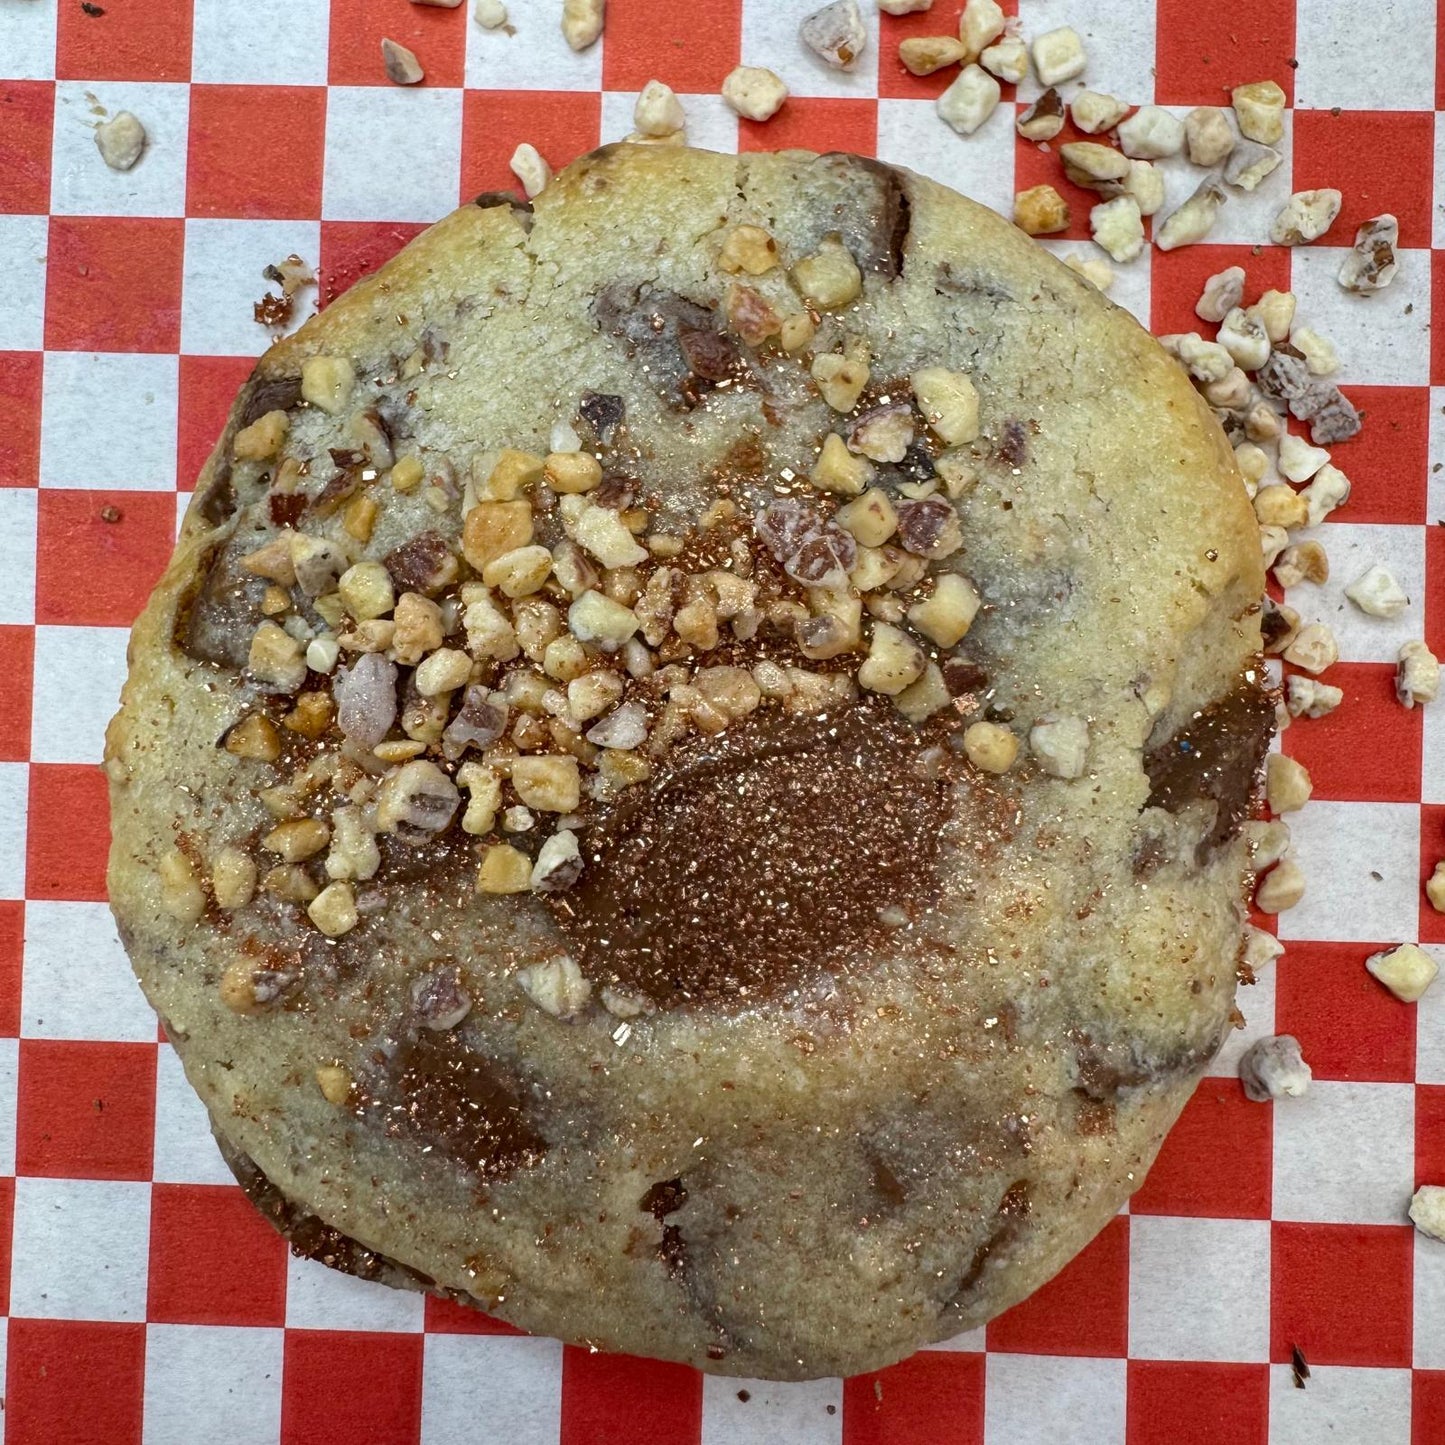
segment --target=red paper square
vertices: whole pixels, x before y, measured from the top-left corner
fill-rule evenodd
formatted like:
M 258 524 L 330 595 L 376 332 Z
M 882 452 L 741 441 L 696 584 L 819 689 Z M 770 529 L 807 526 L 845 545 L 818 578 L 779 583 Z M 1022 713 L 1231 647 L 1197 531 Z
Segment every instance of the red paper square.
M 842 1445 L 984 1445 L 985 1356 L 977 1353 L 925 1351 L 884 1370 L 852 1377 L 844 1380 Z
M 184 226 L 181 219 L 118 217 L 52 217 L 50 221 L 45 326 L 46 347 L 55 350 L 173 352 L 179 349 Z
M 419 1439 L 423 1350 L 423 1337 L 419 1334 L 292 1330 L 285 1337 L 281 1445 L 356 1445 L 362 1441 L 381 1445 L 412 1445 Z
M 318 270 L 319 287 L 322 304 L 329 304 L 361 278 L 372 273 L 399 251 L 426 228 L 424 224 L 400 222 L 333 222 L 321 223 L 320 260 Z
M 157 1185 L 152 1189 L 148 1319 L 155 1322 L 209 1325 L 282 1326 L 285 1320 L 287 1249 L 285 1241 L 235 1186 Z
M 1433 249 L 1430 255 L 1432 323 L 1430 341 L 1430 380 L 1432 385 L 1445 384 L 1445 251 Z
M 739 150 L 743 153 L 798 148 L 824 153 L 834 151 L 848 151 L 871 156 L 877 152 L 877 105 L 875 101 L 843 98 L 792 97 L 786 101 L 775 117 L 765 123 L 739 119 L 738 132 Z
M 0 352 L 0 487 L 35 487 L 38 480 L 40 413 L 42 390 L 42 357 L 40 353 L 16 352 Z
M 0 901 L 0 1037 L 15 1037 L 19 1035 L 24 926 L 24 904 L 17 900 Z
M 381 54 L 381 39 L 387 38 L 414 51 L 425 73 L 424 86 L 459 87 L 464 83 L 465 39 L 472 6 L 466 4 L 454 9 L 422 4 L 405 4 L 395 0 L 331 0 L 330 18 L 329 81 L 331 85 L 389 86 Z
M 65 625 L 129 626 L 139 613 L 173 550 L 175 499 L 169 492 L 46 489 L 40 490 L 37 523 L 36 618 L 39 623 Z
M 13 1177 L 0 1178 L 0 1313 L 9 1314 L 10 1287 L 12 1268 L 13 1228 L 15 1181 Z
M 1412 1378 L 1412 1424 L 1411 1445 L 1438 1445 L 1445 1440 L 1445 1371 L 1430 1371 L 1416 1370 Z
M 1059 151 L 1063 145 L 1081 141 L 1092 142 L 1100 139 L 1078 130 L 1066 113 L 1063 127 L 1058 136 L 1045 146 L 1014 133 L 1015 172 L 1014 189 L 1016 194 L 1043 184 L 1051 185 L 1068 204 L 1070 221 L 1066 230 L 1050 234 L 1050 240 L 1089 240 L 1091 233 L 1089 221 L 1091 209 L 1106 200 L 1100 193 L 1076 185 L 1067 179 L 1059 160 Z M 1014 108 L 1017 115 L 1027 107 L 1021 103 Z M 1146 218 L 1145 227 L 1148 233 L 1153 222 Z M 1184 329 L 1198 330 L 1197 324 Z
M 1229 91 L 1235 86 L 1267 78 L 1277 80 L 1292 101 L 1295 24 L 1295 0 L 1254 0 L 1248 10 L 1248 24 L 1239 23 L 1240 13 L 1225 6 L 1201 5 L 1195 0 L 1158 0 L 1156 13 L 1155 98 L 1160 105 L 1229 105 Z
M 1269 246 L 1255 256 L 1253 247 L 1243 245 L 1208 244 L 1182 247 L 1169 252 L 1153 251 L 1151 258 L 1151 312 L 1155 334 L 1196 332 L 1212 338 L 1217 328 L 1197 315 L 1194 308 L 1209 277 L 1233 266 L 1243 267 L 1246 273 L 1245 304 L 1250 304 L 1268 289 L 1289 290 L 1292 281 L 1288 250 Z
M 1311 774 L 1314 797 L 1336 801 L 1418 801 L 1422 766 L 1423 710 L 1401 708 L 1395 693 L 1396 668 L 1390 663 L 1338 663 L 1330 669 L 1323 680 L 1344 690 L 1344 700 L 1336 710 L 1322 718 L 1296 720 L 1284 733 L 1282 743 L 1285 753 L 1301 762 Z
M 326 104 L 326 91 L 323 87 L 198 85 L 191 87 L 186 209 L 189 215 L 246 218 L 314 219 L 320 216 Z M 272 134 L 285 137 L 283 164 L 271 146 L 256 143 L 258 121 Z
M 17 1104 L 16 1172 L 23 1175 L 82 1179 L 149 1180 L 152 1168 L 155 1097 L 155 1047 L 147 1044 L 26 1039 L 20 1040 Z
M 1342 210 L 1322 244 L 1349 246 L 1360 223 L 1385 211 L 1397 215 L 1402 247 L 1429 247 L 1431 239 L 1431 187 L 1426 180 L 1433 172 L 1434 124 L 1432 113 L 1403 111 L 1359 111 L 1297 110 L 1293 127 L 1293 187 L 1296 191 L 1331 186 L 1343 194 Z
M 183 356 L 179 357 L 179 384 L 177 478 L 179 490 L 191 491 L 224 428 L 231 404 L 256 365 L 254 359 L 246 357 Z
M 1445 1183 L 1445 1085 L 1417 1085 L 1415 1092 L 1415 1186 Z
M 1123 1356 L 1128 1352 L 1129 1226 L 1127 1217 L 1114 1217 L 1081 1253 L 1030 1297 L 990 1323 L 987 1328 L 987 1349 L 1033 1354 L 1056 1354 L 1086 1356 Z
M 505 1321 L 477 1309 L 427 1294 L 424 1301 L 424 1329 L 431 1333 L 502 1335 L 521 1336 L 526 1333 Z
M 1402 1004 L 1367 973 L 1363 960 L 1390 944 L 1291 942 L 1277 964 L 1275 1030 L 1298 1037 L 1303 1055 L 1317 1078 L 1349 1081 L 1412 1082 L 1415 1068 L 1414 1024 Z
M 1445 914 L 1433 908 L 1423 890 L 1423 885 L 1432 875 L 1437 862 L 1445 861 L 1445 805 L 1422 805 L 1420 810 L 1421 864 L 1421 890 L 1419 900 L 1419 941 L 1423 943 L 1445 943 Z
M 30 768 L 27 844 L 26 897 L 45 900 L 105 901 L 106 895 L 106 868 L 109 844 L 109 803 L 106 777 L 100 766 L 88 764 L 32 764 Z
M 1427 388 L 1349 386 L 1348 395 L 1366 419 L 1366 429 L 1350 440 L 1331 446 L 1332 461 L 1351 478 L 1353 488 L 1349 501 L 1329 519 L 1337 522 L 1423 525 L 1426 521 L 1430 394 Z M 1265 256 L 1277 254 L 1272 247 Z
M 95 8 L 103 14 L 91 14 L 78 3 L 63 0 L 57 5 L 58 25 L 56 72 L 61 79 L 165 81 L 187 81 L 190 77 L 192 45 L 192 0 L 106 0 Z
M 15 1442 L 42 1442 L 46 1445 L 141 1445 L 146 1333 L 144 1324 L 19 1318 L 10 1320 L 8 1332 L 5 1401 L 6 1439 Z
M 1433 518 L 1425 534 L 1426 558 L 1426 577 L 1424 607 L 1425 617 L 1424 633 L 1426 641 L 1437 656 L 1445 654 L 1445 518 Z
M 54 99 L 54 85 L 51 81 L 0 80 L 0 213 L 45 214 L 49 209 Z
M 1312 1364 L 1408 1368 L 1411 1360 L 1413 1227 L 1274 1223 L 1272 1227 L 1271 1356 L 1276 1363 L 1288 1363 L 1296 1344 Z
M 1202 1080 L 1163 1145 L 1141 1188 L 1133 1196 L 1129 1207 L 1133 1214 L 1266 1219 L 1270 1216 L 1272 1193 L 1272 1122 L 1270 1110 L 1248 1100 L 1236 1079 L 1207 1077 Z
M 676 1364 L 621 1355 L 602 1354 L 570 1346 L 564 1350 L 561 1402 L 560 1445 L 667 1445 L 698 1440 L 701 1428 L 702 1404 L 702 1376 L 695 1370 Z
M 1130 1360 L 1128 1367 L 1126 1445 L 1266 1445 L 1268 1434 L 1269 1370 L 1264 1364 L 1249 1364 Z
M 518 144 L 529 141 L 556 170 L 597 146 L 601 127 L 601 94 L 589 91 L 565 92 L 535 91 L 469 91 L 464 94 L 460 198 L 464 203 L 488 191 L 510 191 L 521 196 L 521 185 L 509 167 L 511 158 Z M 616 13 L 615 9 L 608 19 L 608 47 Z
M 23 762 L 29 758 L 33 682 L 34 629 L 28 626 L 0 626 L 0 684 L 4 689 L 4 707 L 0 709 L 0 761 Z
M 704 6 L 681 6 L 674 0 L 629 0 L 608 7 L 603 58 L 603 89 L 611 91 L 638 91 L 653 77 L 663 80 L 678 93 L 715 94 L 730 71 L 740 63 L 742 0 L 709 0 Z

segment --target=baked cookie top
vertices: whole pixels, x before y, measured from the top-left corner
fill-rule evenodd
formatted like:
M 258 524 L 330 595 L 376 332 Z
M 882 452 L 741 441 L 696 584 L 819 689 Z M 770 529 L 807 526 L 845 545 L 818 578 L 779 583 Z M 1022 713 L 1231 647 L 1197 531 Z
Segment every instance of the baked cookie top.
M 1229 1024 L 1241 938 L 1242 840 L 1274 714 L 1258 658 L 1262 566 L 1256 526 L 1225 439 L 1177 365 L 1126 315 L 998 217 L 930 181 L 854 155 L 716 155 L 630 145 L 584 157 L 528 207 L 490 195 L 445 219 L 262 358 L 199 482 L 174 559 L 135 631 L 124 701 L 107 740 L 114 830 L 110 896 L 130 955 L 243 1182 L 302 1247 L 336 1264 L 468 1298 L 531 1330 L 739 1374 L 797 1377 L 871 1369 L 993 1316 L 1057 1271 L 1133 1189 Z

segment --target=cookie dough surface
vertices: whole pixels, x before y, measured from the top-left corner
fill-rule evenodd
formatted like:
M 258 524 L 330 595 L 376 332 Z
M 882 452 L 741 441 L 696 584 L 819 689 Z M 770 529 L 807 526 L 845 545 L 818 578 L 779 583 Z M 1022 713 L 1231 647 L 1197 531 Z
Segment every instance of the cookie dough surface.
M 109 733 L 112 903 L 134 965 L 248 1190 L 306 1252 L 362 1273 L 462 1296 L 529 1330 L 735 1374 L 796 1378 L 870 1370 L 989 1319 L 1056 1273 L 1134 1189 L 1231 1021 L 1247 860 L 1238 826 L 1251 808 L 1273 713 L 1258 661 L 1261 564 L 1256 528 L 1225 440 L 1175 363 L 1124 313 L 992 213 L 922 178 L 856 157 L 612 147 L 578 161 L 527 208 L 494 196 L 458 210 L 261 359 L 199 484 L 173 561 L 135 630 L 122 708 Z

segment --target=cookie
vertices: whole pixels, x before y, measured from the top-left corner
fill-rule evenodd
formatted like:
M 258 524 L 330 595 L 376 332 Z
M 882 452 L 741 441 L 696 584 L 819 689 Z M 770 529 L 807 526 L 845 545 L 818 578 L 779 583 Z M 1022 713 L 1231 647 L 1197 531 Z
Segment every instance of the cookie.
M 1249 864 L 1240 826 L 1255 805 L 1274 709 L 1259 659 L 1262 571 L 1257 529 L 1226 440 L 1179 368 L 1128 316 L 994 214 L 923 178 L 854 155 L 722 155 L 640 145 L 602 149 L 565 170 L 531 206 L 490 195 L 444 219 L 261 359 L 198 483 L 173 560 L 134 632 L 122 707 L 107 736 L 113 824 L 110 894 L 125 945 L 240 1178 L 299 1251 L 358 1273 L 471 1301 L 528 1330 L 739 1375 L 797 1378 L 871 1370 L 990 1319 L 1048 1279 L 1117 1212 L 1231 1025 Z

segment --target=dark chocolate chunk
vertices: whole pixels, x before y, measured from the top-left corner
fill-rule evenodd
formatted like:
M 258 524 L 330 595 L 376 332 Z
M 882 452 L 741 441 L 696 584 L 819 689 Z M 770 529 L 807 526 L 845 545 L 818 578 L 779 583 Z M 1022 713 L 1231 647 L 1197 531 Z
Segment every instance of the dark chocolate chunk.
M 1021 468 L 1028 459 L 1028 431 L 1024 423 L 1016 419 L 1009 419 L 1004 423 L 1002 434 L 995 447 L 995 454 L 1000 463 L 1010 468 Z
M 1031 1211 L 1031 1187 L 1027 1180 L 1017 1180 L 1005 1190 L 996 1211 L 996 1222 L 989 1236 L 975 1251 L 969 1266 L 959 1280 L 951 1303 L 962 1304 L 980 1282 L 991 1259 L 1008 1248 L 1017 1237 Z
M 688 1191 L 679 1178 L 654 1183 L 646 1192 L 639 1203 L 641 1209 L 651 1214 L 660 1222 L 669 1215 L 681 1209 L 688 1199 Z
M 903 460 L 898 465 L 898 470 L 907 480 L 920 483 L 930 481 L 936 473 L 933 455 L 926 440 L 919 439 L 910 444 L 906 450 Z
M 605 444 L 611 441 L 613 432 L 625 419 L 625 403 L 622 396 L 589 391 L 583 394 L 579 404 L 579 414 L 590 427 L 598 439 Z
M 237 425 L 243 429 L 271 411 L 289 411 L 301 402 L 301 381 L 299 376 L 292 377 L 254 378 L 249 382 Z
M 533 210 L 532 203 L 519 197 L 515 192 L 504 190 L 481 192 L 472 203 L 479 208 L 486 209 L 504 206 L 530 214 Z
M 191 658 L 238 671 L 248 664 L 251 638 L 256 628 L 261 598 L 268 583 L 240 566 L 240 559 L 249 548 L 235 538 L 215 548 L 192 598 L 178 610 L 175 637 L 176 646 Z
M 849 172 L 855 182 L 853 190 L 868 197 L 858 212 L 840 217 L 841 233 L 862 269 L 878 273 L 891 281 L 903 274 L 911 225 L 911 204 L 906 176 L 895 167 L 873 158 L 846 153 L 829 153 L 819 158 L 818 164 Z
M 230 460 L 224 456 L 218 458 L 212 470 L 211 476 L 204 489 L 194 501 L 200 515 L 210 526 L 218 526 L 230 519 L 236 509 L 237 499 Z
M 592 304 L 593 317 L 602 332 L 622 342 L 628 357 L 640 357 L 647 367 L 648 379 L 670 407 L 690 411 L 719 381 L 746 376 L 737 341 L 721 333 L 712 310 L 673 292 L 618 283 L 601 290 Z

